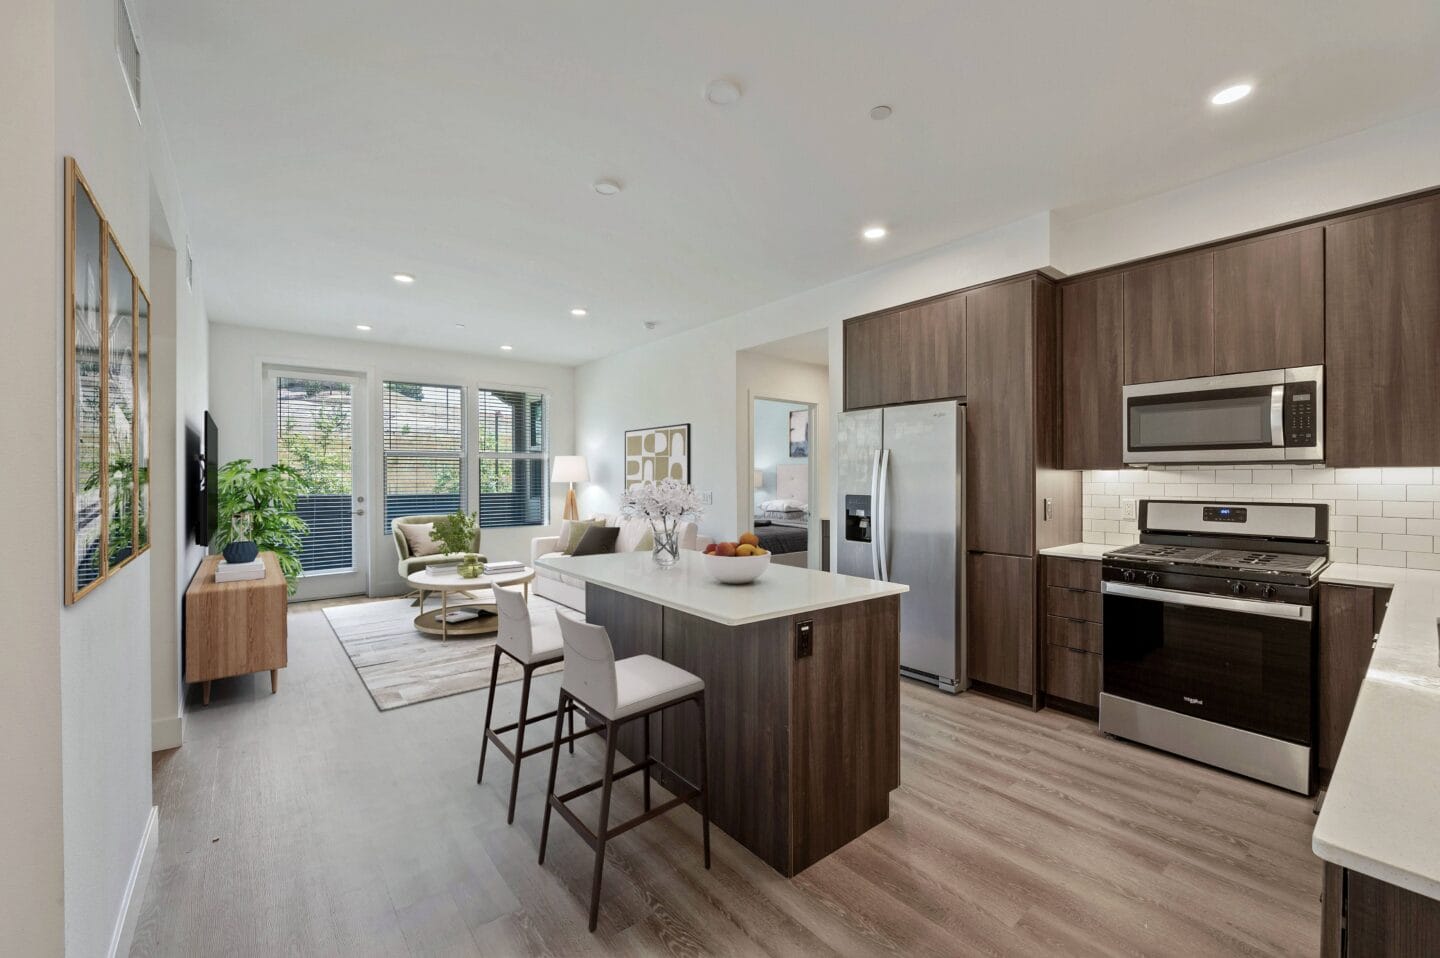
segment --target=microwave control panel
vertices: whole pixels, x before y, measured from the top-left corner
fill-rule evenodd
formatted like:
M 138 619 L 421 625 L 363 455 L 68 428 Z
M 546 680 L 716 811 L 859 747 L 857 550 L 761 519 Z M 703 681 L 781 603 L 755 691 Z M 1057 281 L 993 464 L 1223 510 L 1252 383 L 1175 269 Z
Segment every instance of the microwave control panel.
M 1283 408 L 1285 445 L 1293 447 L 1304 447 L 1313 446 L 1316 441 L 1316 411 L 1318 391 L 1314 382 L 1286 383 Z

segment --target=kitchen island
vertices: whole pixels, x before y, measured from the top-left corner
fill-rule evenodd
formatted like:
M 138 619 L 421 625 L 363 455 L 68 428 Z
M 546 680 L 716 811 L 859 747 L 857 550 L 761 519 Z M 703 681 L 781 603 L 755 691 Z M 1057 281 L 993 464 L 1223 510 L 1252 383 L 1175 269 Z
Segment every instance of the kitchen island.
M 899 625 L 901 585 L 772 564 L 763 577 L 750 585 L 722 585 L 706 577 L 699 553 L 682 552 L 679 563 L 669 571 L 658 568 L 648 553 L 541 558 L 537 565 L 586 582 L 587 621 L 607 627 L 617 658 L 649 653 L 701 677 L 706 685 L 711 821 L 786 877 L 797 874 L 889 817 L 889 793 L 899 785 Z M 652 751 L 678 773 L 696 781 L 699 760 L 695 719 L 690 709 L 673 709 L 649 719 Z M 636 722 L 621 730 L 618 748 L 631 761 L 643 760 L 643 728 Z

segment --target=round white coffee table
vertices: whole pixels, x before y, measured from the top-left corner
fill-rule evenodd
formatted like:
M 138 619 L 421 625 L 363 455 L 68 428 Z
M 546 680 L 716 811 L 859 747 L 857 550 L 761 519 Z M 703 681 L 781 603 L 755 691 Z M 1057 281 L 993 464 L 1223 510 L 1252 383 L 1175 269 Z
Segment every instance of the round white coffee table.
M 436 572 L 429 567 L 407 576 L 407 582 L 420 592 L 420 612 L 414 621 L 414 627 L 423 634 L 440 635 L 445 642 L 451 635 L 469 637 L 492 634 L 498 630 L 498 619 L 493 594 L 487 599 L 482 597 L 470 602 L 451 604 L 449 600 L 450 593 L 489 590 L 493 585 L 508 586 L 523 585 L 526 601 L 529 597 L 529 584 L 536 575 L 534 568 L 526 567 L 521 569 L 471 578 L 462 577 L 454 571 Z M 475 610 L 479 616 L 455 624 L 447 621 L 447 614 L 457 609 Z M 438 591 L 442 597 L 441 610 L 425 612 L 425 594 Z

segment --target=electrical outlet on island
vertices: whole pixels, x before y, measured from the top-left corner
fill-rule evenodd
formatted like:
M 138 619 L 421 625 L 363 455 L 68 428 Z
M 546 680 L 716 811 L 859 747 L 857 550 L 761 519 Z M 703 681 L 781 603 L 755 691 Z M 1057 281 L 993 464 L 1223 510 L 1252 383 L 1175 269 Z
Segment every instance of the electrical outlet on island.
M 700 494 L 701 503 L 704 505 L 713 505 L 713 491 L 701 491 Z

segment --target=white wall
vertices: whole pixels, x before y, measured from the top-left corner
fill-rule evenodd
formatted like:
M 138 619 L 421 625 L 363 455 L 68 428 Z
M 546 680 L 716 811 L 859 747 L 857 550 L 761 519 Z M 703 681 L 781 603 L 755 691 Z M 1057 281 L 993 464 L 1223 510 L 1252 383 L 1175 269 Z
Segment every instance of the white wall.
M 574 446 L 574 371 L 571 367 L 506 360 L 472 354 L 415 349 L 355 340 L 320 337 L 215 323 L 210 326 L 209 370 L 211 410 L 220 432 L 221 459 L 251 458 L 258 462 L 269 462 L 269 441 L 265 434 L 264 403 L 269 401 L 262 382 L 262 367 L 268 363 L 356 373 L 366 376 L 368 388 L 368 432 L 369 486 L 364 492 L 370 508 L 371 595 L 396 594 L 406 590 L 397 573 L 397 559 L 392 539 L 382 531 L 380 506 L 382 455 L 379 383 L 388 380 L 473 386 L 481 384 L 537 388 L 550 394 L 551 455 L 572 453 Z M 529 559 L 531 538 L 557 530 L 566 487 L 552 485 L 551 526 L 483 530 L 482 549 L 491 559 Z
M 714 495 L 701 524 L 704 534 L 732 538 L 749 494 L 736 494 L 748 486 L 748 421 L 737 366 L 737 351 L 823 328 L 829 335 L 829 408 L 817 428 L 824 436 L 833 434 L 834 416 L 841 407 L 842 325 L 845 318 L 1048 265 L 1051 217 L 1047 213 L 1005 226 L 712 323 L 585 364 L 576 370 L 576 424 L 579 447 L 590 458 L 592 481 L 581 491 L 582 515 L 616 509 L 622 474 L 622 434 L 628 429 L 682 422 L 692 423 L 692 483 Z M 832 475 L 821 488 L 821 500 L 828 503 L 836 497 Z
M 1053 265 L 1068 275 L 1232 236 L 1440 185 L 1440 109 L 1405 118 L 1122 206 L 1078 218 L 1055 216 Z
M 141 851 L 151 808 L 150 582 L 152 554 L 147 551 L 74 606 L 60 610 L 66 952 L 77 955 L 104 955 L 115 935 L 132 870 Z M 56 4 L 56 126 L 53 161 L 58 171 L 63 155 L 76 157 L 122 248 L 148 291 L 150 178 L 145 134 L 132 106 L 115 51 L 116 19 L 114 0 L 60 0 Z M 63 534 L 62 492 L 57 482 L 54 508 L 56 536 Z M 63 388 L 57 351 L 55 389 Z M 54 249 L 57 264 L 64 261 L 61 242 Z
M 5 7 L 5 29 L 0 31 L 0 90 L 4 90 L 4 133 L 0 137 L 0 190 L 0 287 L 7 291 L 4 349 L 0 349 L 0 430 L 6 446 L 24 465 L 0 468 L 0 501 L 4 501 L 13 522 L 52 526 L 52 532 L 27 535 L 23 575 L 13 574 L 18 566 L 13 555 L 0 579 L 0 602 L 5 610 L 5 649 L 0 688 L 0 862 L 0 951 L 27 956 L 58 955 L 64 943 L 60 632 L 56 615 L 62 588 L 63 541 L 57 511 L 60 396 L 55 384 L 61 347 L 58 296 L 61 272 L 54 251 L 60 241 L 60 199 L 63 180 L 55 155 L 54 6 L 50 0 L 11 0 Z

